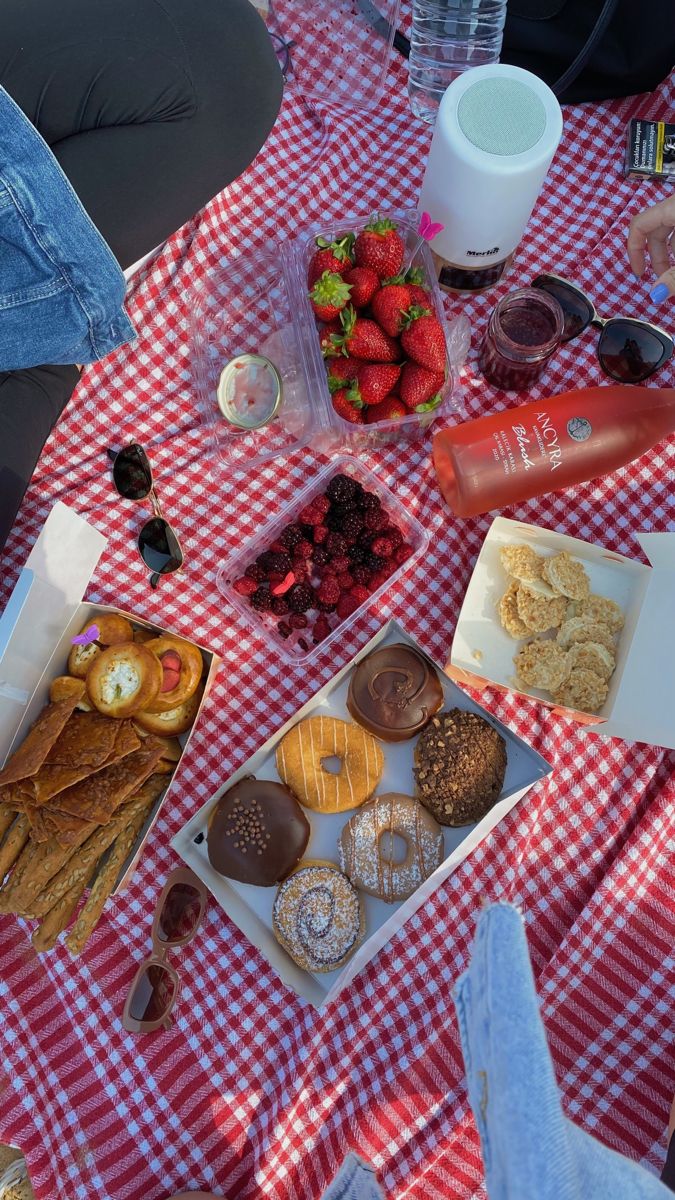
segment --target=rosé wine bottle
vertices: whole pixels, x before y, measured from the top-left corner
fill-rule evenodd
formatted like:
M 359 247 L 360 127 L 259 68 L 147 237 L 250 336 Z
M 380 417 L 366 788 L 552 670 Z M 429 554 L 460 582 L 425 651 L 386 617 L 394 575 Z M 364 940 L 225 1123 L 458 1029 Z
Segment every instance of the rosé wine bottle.
M 474 516 L 605 475 L 636 459 L 675 430 L 675 390 L 616 385 L 574 390 L 438 431 L 433 440 L 433 460 L 440 489 L 453 512 L 460 517 Z

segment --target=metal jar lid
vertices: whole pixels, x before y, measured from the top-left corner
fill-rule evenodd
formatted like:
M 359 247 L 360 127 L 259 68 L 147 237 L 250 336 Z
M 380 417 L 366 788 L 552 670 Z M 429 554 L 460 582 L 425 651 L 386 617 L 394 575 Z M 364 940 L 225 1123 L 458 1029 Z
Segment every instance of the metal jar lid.
M 230 424 L 240 430 L 257 430 L 270 422 L 279 409 L 282 396 L 282 382 L 278 370 L 268 358 L 247 352 L 229 361 L 221 372 L 217 390 L 217 402 L 221 413 Z

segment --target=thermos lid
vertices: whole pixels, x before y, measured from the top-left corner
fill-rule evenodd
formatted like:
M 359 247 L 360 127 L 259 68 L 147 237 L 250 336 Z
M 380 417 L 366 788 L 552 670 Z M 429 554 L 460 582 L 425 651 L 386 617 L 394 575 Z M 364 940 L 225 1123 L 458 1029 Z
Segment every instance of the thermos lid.
M 505 156 L 520 154 L 532 148 L 541 138 L 546 128 L 547 114 L 541 99 L 529 85 L 519 80 L 501 76 L 477 79 L 461 96 L 457 109 L 457 118 L 460 129 L 474 146 L 491 154 Z

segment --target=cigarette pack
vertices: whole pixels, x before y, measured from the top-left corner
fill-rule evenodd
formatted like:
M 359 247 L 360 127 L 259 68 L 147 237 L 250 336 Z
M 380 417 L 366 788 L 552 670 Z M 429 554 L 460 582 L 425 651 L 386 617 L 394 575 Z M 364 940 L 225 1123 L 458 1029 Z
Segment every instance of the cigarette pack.
M 642 119 L 632 119 L 628 126 L 624 175 L 630 177 L 675 177 L 675 124 L 666 122 Z

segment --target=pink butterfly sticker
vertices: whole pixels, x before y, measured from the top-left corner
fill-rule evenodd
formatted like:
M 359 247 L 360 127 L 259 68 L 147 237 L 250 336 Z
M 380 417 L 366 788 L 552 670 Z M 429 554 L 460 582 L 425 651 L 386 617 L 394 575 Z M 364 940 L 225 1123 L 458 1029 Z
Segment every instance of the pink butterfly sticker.
M 420 221 L 418 229 L 419 236 L 424 240 L 428 242 L 432 240 L 445 228 L 444 224 L 437 222 L 432 222 L 429 212 L 423 212 Z
M 70 644 L 86 646 L 98 640 L 100 635 L 99 627 L 95 624 L 92 624 L 82 633 L 73 637 Z

